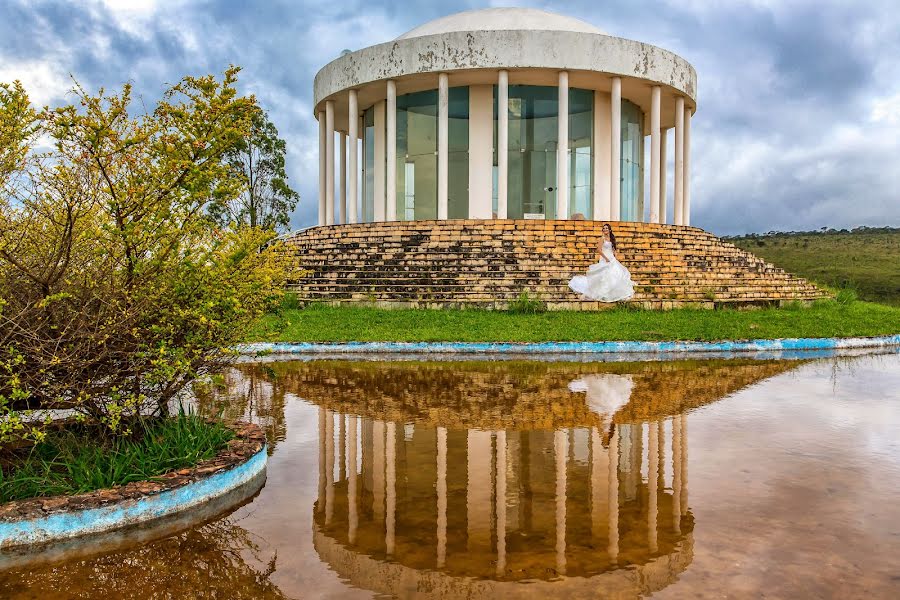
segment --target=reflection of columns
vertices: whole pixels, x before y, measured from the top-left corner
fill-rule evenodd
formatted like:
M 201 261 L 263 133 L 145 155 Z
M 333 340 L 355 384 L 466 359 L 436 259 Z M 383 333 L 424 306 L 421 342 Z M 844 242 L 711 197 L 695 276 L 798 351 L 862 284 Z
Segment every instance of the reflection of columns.
M 384 492 L 385 486 L 384 475 L 385 471 L 384 456 L 385 447 L 384 442 L 384 422 L 376 420 L 373 424 L 373 507 L 374 519 L 380 528 L 384 515 Z
M 334 414 L 331 410 L 326 410 L 325 423 L 325 434 L 326 456 L 325 473 L 326 477 L 325 504 L 326 508 L 325 513 L 325 524 L 330 524 L 333 514 L 334 494 Z
M 326 221 L 326 198 L 325 194 L 326 174 L 326 141 L 325 112 L 321 110 L 318 114 L 319 136 L 319 193 L 318 198 L 319 202 L 318 219 L 318 225 L 324 225 Z
M 495 503 L 497 546 L 497 576 L 502 576 L 506 569 L 506 483 L 507 455 L 506 432 L 502 430 L 496 432 L 496 484 Z
M 601 538 L 602 527 L 608 524 L 601 522 L 601 518 L 609 504 L 608 492 L 605 497 L 603 493 L 607 488 L 609 483 L 603 484 L 604 473 L 608 472 L 609 466 L 603 462 L 608 462 L 610 456 L 603 451 L 601 435 L 597 428 L 591 428 L 590 441 L 590 461 L 591 501 L 590 505 L 592 530 L 592 538 L 597 539 Z
M 655 422 L 648 422 L 648 488 L 649 498 L 648 521 L 648 544 L 651 552 L 657 552 L 657 522 L 658 500 L 658 467 L 659 463 L 658 446 L 658 428 Z
M 659 168 L 661 144 L 660 143 L 660 120 L 661 86 L 653 86 L 651 96 L 651 106 L 650 133 L 651 137 L 650 186 L 650 223 L 660 223 L 659 207 L 660 205 L 660 166 Z
M 608 496 L 609 500 L 608 553 L 612 562 L 615 563 L 617 559 L 619 548 L 618 515 L 619 505 L 619 492 L 618 471 L 619 455 L 618 451 L 619 429 L 616 426 L 610 439 L 609 448 Z
M 691 225 L 690 208 L 690 180 L 691 176 L 690 165 L 690 147 L 691 125 L 692 116 L 691 111 L 685 109 L 684 126 L 684 154 L 683 197 L 683 225 Z
M 396 174 L 397 169 L 396 118 L 396 82 L 388 79 L 387 84 L 386 113 L 386 143 L 387 147 L 386 154 L 386 220 L 391 221 L 397 220 L 397 197 Z
M 498 182 L 497 187 L 498 193 L 497 218 L 505 220 L 508 216 L 508 97 L 508 71 L 500 70 L 498 74 L 498 134 L 497 162 L 498 168 Z
M 437 481 L 436 485 L 437 497 L 437 564 L 439 568 L 444 566 L 446 557 L 447 527 L 447 429 L 443 427 L 437 427 Z
M 658 480 L 658 486 L 660 490 L 665 490 L 665 425 L 664 420 L 659 420 L 656 425 L 658 433 L 658 467 L 659 471 Z
M 558 125 L 557 156 L 557 196 L 556 219 L 569 219 L 569 207 L 568 194 L 569 190 L 568 177 L 568 151 L 569 129 L 569 112 L 568 108 L 569 96 L 569 79 L 567 71 L 560 71 L 558 77 Z
M 563 430 L 557 430 L 554 434 L 554 444 L 556 464 L 556 488 L 555 492 L 556 508 L 555 512 L 556 522 L 556 559 L 557 571 L 561 574 L 565 574 L 566 570 L 566 476 L 568 447 L 567 432 Z
M 662 128 L 660 131 L 660 160 L 659 164 L 660 174 L 660 197 L 659 222 L 665 224 L 667 221 L 667 129 Z
M 374 105 L 374 138 L 373 161 L 374 166 L 373 185 L 373 216 L 375 222 L 385 221 L 385 168 L 386 164 L 385 157 L 385 101 L 380 101 Z
M 680 96 L 676 98 L 675 109 L 675 153 L 674 176 L 674 223 L 677 225 L 684 225 L 683 210 L 684 166 L 684 98 Z
M 343 481 L 347 477 L 346 460 L 346 416 L 342 414 L 338 413 L 339 425 L 339 474 L 338 481 Z
M 672 486 L 673 490 L 673 525 L 676 533 L 680 533 L 681 503 L 681 475 L 682 471 L 681 458 L 681 422 L 679 416 L 672 417 L 672 442 L 673 482 Z
M 357 439 L 358 417 L 354 416 L 349 416 L 349 432 L 348 443 L 349 447 L 348 458 L 349 475 L 348 486 L 348 539 L 350 544 L 355 544 L 358 522 L 357 499 Z
M 347 222 L 347 136 L 344 131 L 339 134 L 340 139 L 339 150 L 340 159 L 339 168 L 339 214 L 338 223 L 342 224 Z
M 388 421 L 386 429 L 386 532 L 385 540 L 386 544 L 386 551 L 388 555 L 393 554 L 395 538 L 396 496 L 396 424 Z
M 318 413 L 319 437 L 319 469 L 318 492 L 318 509 L 320 512 L 324 510 L 324 506 L 326 486 L 325 472 L 326 458 L 326 420 L 325 409 L 319 406 Z
M 437 186 L 438 184 L 437 218 L 442 220 L 448 218 L 448 193 L 449 129 L 449 90 L 448 75 L 441 72 L 438 76 L 438 149 Z
M 681 447 L 681 499 L 682 515 L 686 515 L 688 511 L 688 437 L 686 413 L 680 414 L 681 428 L 681 438 L 682 442 Z
M 334 190 L 335 169 L 334 166 L 334 103 L 331 99 L 326 102 L 326 184 L 325 190 L 326 192 L 326 224 L 330 225 L 334 224 L 334 207 L 335 203 Z
M 358 163 L 358 141 L 359 133 L 358 102 L 357 91 L 352 88 L 349 92 L 349 110 L 348 115 L 349 153 L 349 203 L 347 217 L 347 223 L 358 223 L 357 207 L 358 201 L 358 176 L 359 172 Z
M 610 141 L 611 145 L 610 160 L 610 219 L 617 222 L 620 218 L 621 160 L 621 77 L 613 77 L 611 84 L 611 132 Z
M 493 511 L 491 499 L 493 485 L 491 480 L 492 474 L 492 440 L 490 431 L 469 430 L 467 437 L 467 521 L 468 547 L 470 551 L 485 550 L 489 549 L 491 544 L 491 518 Z

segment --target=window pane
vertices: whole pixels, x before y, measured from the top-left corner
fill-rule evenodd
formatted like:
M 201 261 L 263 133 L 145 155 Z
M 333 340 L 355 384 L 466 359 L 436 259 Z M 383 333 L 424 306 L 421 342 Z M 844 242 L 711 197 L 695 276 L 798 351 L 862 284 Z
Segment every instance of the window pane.
M 448 108 L 449 121 L 448 126 L 448 219 L 467 219 L 469 212 L 468 175 L 469 125 L 469 87 L 454 87 L 449 89 Z

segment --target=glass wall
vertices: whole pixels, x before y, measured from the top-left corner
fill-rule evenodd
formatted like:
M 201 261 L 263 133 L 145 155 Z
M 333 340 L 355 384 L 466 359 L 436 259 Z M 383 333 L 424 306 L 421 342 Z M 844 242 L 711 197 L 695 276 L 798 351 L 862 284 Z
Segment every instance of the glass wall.
M 437 219 L 437 89 L 398 96 L 396 117 L 397 165 L 396 213 L 399 220 Z
M 621 121 L 622 143 L 621 152 L 621 175 L 620 218 L 624 221 L 643 221 L 644 202 L 643 149 L 644 145 L 643 122 L 643 114 L 639 107 L 629 101 L 622 99 Z
M 558 124 L 558 91 L 557 87 L 510 85 L 508 89 L 509 104 L 508 161 L 508 200 L 507 209 L 509 218 L 555 218 L 556 202 L 556 167 Z
M 593 214 L 592 187 L 592 163 L 593 111 L 594 91 L 570 88 L 569 93 L 569 153 L 568 157 L 569 203 L 569 217 L 577 216 L 584 219 L 591 219 Z
M 363 197 L 363 205 L 362 218 L 363 222 L 374 222 L 374 156 L 375 140 L 374 117 L 374 108 L 370 108 L 364 112 L 363 149 L 364 158 Z
M 448 126 L 448 219 L 463 219 L 468 218 L 469 210 L 468 178 L 469 174 L 468 165 L 469 135 L 469 87 L 454 87 L 449 89 Z

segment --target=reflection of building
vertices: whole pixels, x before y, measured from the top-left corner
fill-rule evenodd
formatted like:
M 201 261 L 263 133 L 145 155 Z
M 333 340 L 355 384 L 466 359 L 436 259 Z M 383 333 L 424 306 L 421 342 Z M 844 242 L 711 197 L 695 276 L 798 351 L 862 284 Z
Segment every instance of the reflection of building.
M 605 444 L 602 430 L 580 427 L 551 431 L 459 430 L 398 423 L 347 415 L 320 408 L 320 494 L 315 510 L 316 546 L 323 559 L 355 584 L 385 594 L 402 594 L 411 589 L 431 591 L 436 596 L 464 596 L 476 589 L 480 593 L 515 593 L 514 581 L 566 579 L 549 584 L 548 593 L 561 594 L 603 589 L 610 593 L 648 593 L 668 585 L 691 562 L 693 520 L 687 505 L 686 415 L 643 423 L 617 425 Z

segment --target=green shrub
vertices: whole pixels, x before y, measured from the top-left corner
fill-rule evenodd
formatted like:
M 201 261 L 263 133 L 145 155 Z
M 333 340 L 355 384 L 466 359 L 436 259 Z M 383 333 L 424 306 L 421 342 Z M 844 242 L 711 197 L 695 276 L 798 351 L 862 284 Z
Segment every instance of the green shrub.
M 837 303 L 844 306 L 849 305 L 857 301 L 860 298 L 857 291 L 854 287 L 846 286 L 839 289 L 835 297 Z
M 511 302 L 508 307 L 507 312 L 514 314 L 535 314 L 542 313 L 547 311 L 546 303 L 538 297 L 531 297 L 528 293 L 523 291 L 518 298 Z

